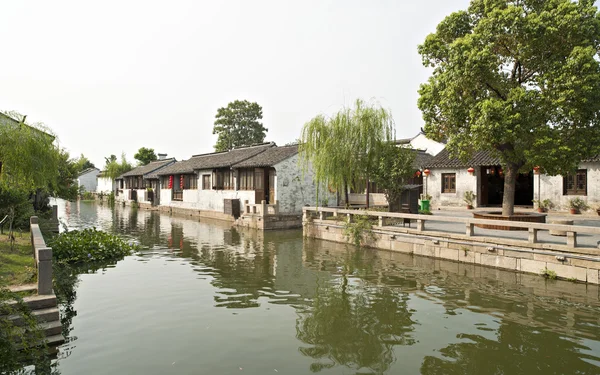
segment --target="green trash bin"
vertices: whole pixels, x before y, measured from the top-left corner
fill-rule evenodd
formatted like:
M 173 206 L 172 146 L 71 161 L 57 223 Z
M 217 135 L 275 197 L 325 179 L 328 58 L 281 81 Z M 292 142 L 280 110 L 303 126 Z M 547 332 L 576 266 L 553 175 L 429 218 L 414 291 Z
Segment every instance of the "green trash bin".
M 420 206 L 421 211 L 430 211 L 430 201 L 428 200 L 421 200 L 420 202 L 421 204 L 421 208 Z

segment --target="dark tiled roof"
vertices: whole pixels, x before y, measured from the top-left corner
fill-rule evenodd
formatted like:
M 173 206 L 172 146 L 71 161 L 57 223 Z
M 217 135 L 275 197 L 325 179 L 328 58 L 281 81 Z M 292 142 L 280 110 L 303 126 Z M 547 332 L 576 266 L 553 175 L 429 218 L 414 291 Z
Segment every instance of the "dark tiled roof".
M 270 148 L 259 154 L 234 165 L 235 168 L 266 167 L 270 167 L 298 153 L 298 145 L 289 145 L 291 146 L 275 147 Z
M 132 176 L 143 176 L 149 174 L 158 170 L 176 161 L 174 158 L 168 158 L 170 159 L 159 160 L 151 162 L 146 165 L 137 167 L 125 173 L 118 177 L 118 179 L 122 179 L 123 177 Z
M 449 168 L 470 167 L 483 166 L 500 165 L 500 159 L 496 158 L 488 151 L 482 151 L 474 152 L 469 160 L 465 162 L 457 158 L 451 158 L 447 148 L 442 149 L 435 157 L 424 166 L 428 168 Z
M 414 150 L 415 154 L 415 159 L 413 163 L 413 167 L 416 169 L 421 169 L 426 167 L 431 161 L 434 157 L 426 152 L 422 150 Z
M 236 164 L 255 156 L 271 148 L 277 146 L 273 143 L 264 143 L 264 144 L 234 149 L 229 151 L 214 153 L 195 155 L 189 159 L 175 164 L 159 171 L 157 175 L 166 175 L 184 173 L 190 173 L 196 170 L 231 167 Z

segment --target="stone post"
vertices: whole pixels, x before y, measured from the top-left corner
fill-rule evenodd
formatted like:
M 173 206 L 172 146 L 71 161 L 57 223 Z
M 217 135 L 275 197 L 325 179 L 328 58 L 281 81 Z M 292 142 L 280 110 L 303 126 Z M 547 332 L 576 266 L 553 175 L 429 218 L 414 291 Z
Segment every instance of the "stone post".
M 466 236 L 470 237 L 474 235 L 474 224 L 470 223 L 466 223 Z
M 263 217 L 267 215 L 267 205 L 265 200 L 262 200 L 261 203 L 261 216 L 263 216 Z
M 425 222 L 424 220 L 418 219 L 417 222 L 417 228 L 415 228 L 419 231 L 423 231 L 424 230 L 424 226 Z
M 528 231 L 528 241 L 531 243 L 537 243 L 538 241 L 537 237 L 538 235 L 538 230 L 534 228 L 529 228 Z
M 47 295 L 52 294 L 52 248 L 37 248 L 38 264 L 38 295 Z
M 577 248 L 577 241 L 576 232 L 567 232 L 567 246 L 575 248 L 576 246 Z

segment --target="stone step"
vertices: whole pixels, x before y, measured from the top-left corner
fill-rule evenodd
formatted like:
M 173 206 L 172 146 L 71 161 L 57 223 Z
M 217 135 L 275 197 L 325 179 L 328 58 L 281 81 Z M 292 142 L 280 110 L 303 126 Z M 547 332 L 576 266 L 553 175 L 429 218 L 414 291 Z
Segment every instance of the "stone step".
M 59 320 L 59 311 L 57 307 L 51 307 L 47 308 L 35 310 L 31 312 L 33 317 L 35 318 L 38 323 L 57 321 Z M 24 324 L 23 318 L 19 315 L 12 315 L 8 317 L 16 326 L 20 326 Z
M 9 291 L 14 292 L 12 293 L 29 292 L 37 292 L 37 288 L 38 288 L 37 284 L 26 284 L 22 285 L 12 286 L 8 287 Z
M 51 307 L 57 307 L 57 302 L 56 297 L 53 293 L 52 295 L 37 295 L 25 297 L 23 299 L 24 303 L 32 310 L 36 310 Z
M 61 334 L 56 334 L 58 335 L 54 335 L 46 337 L 46 342 L 49 347 L 55 347 L 65 342 L 65 339 L 63 335 Z
M 62 326 L 59 320 L 55 321 L 47 322 L 40 323 L 40 327 L 45 333 L 46 337 L 50 337 L 63 334 L 62 333 Z

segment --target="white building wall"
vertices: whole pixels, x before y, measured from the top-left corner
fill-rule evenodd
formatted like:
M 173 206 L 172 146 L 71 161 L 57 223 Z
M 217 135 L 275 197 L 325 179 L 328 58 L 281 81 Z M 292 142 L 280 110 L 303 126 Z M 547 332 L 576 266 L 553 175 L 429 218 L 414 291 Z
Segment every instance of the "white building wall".
M 578 197 L 586 201 L 589 206 L 594 209 L 600 207 L 600 163 L 596 162 L 584 162 L 579 165 L 579 169 L 587 169 L 587 195 L 563 195 L 563 176 L 551 176 L 543 174 L 534 174 L 534 200 L 541 200 L 550 199 L 555 206 L 555 209 L 568 209 L 569 201 L 574 198 Z
M 97 187 L 97 176 L 100 172 L 100 171 L 96 169 L 82 175 L 77 178 L 77 182 L 79 187 L 83 186 L 87 192 L 95 192 Z
M 116 186 L 116 182 L 112 179 L 108 177 L 97 177 L 97 182 L 96 193 L 101 194 L 99 193 L 109 194 L 110 192 L 115 190 Z
M 424 185 L 423 193 L 426 193 L 432 196 L 431 203 L 432 207 L 447 206 L 466 206 L 464 199 L 464 193 L 467 191 L 472 191 L 479 197 L 477 178 L 477 170 L 471 175 L 467 172 L 467 168 L 453 169 L 431 169 L 431 173 L 428 177 L 424 177 L 423 181 Z M 456 173 L 456 193 L 442 193 L 442 173 Z
M 425 150 L 429 154 L 434 156 L 438 154 L 445 146 L 444 144 L 437 142 L 427 138 L 424 134 L 420 133 L 415 138 L 411 140 L 410 145 L 413 149 Z
M 317 202 L 317 187 L 314 181 L 314 173 L 310 170 L 303 174 L 302 168 L 299 164 L 299 157 L 297 154 L 275 165 L 276 175 L 276 198 L 279 202 L 279 209 L 281 213 L 291 214 L 296 213 L 301 213 L 304 206 L 313 206 L 317 205 L 322 206 L 324 202 L 329 206 L 335 206 L 337 198 L 335 193 L 330 193 L 326 187 L 319 188 L 319 202 Z

